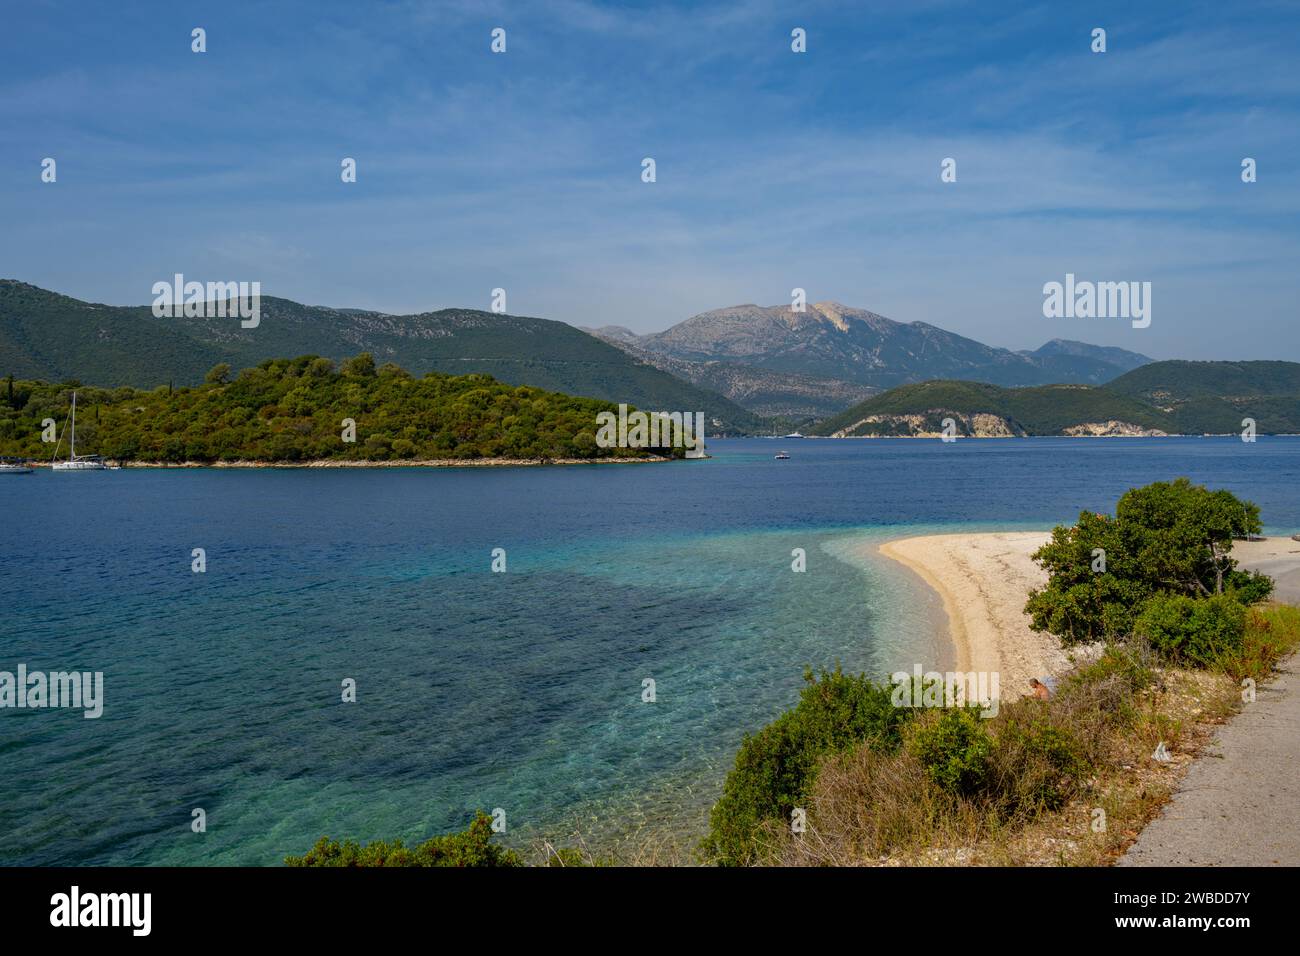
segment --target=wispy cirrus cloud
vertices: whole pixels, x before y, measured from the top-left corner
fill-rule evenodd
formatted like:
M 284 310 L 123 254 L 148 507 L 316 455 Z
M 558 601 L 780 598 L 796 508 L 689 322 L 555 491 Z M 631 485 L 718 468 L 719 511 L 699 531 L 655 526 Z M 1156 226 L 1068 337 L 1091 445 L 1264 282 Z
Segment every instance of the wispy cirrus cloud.
M 447 3 L 314 4 L 187 11 L 150 3 L 116 14 L 55 6 L 19 9 L 0 43 L 0 198 L 9 213 L 0 241 L 1 272 L 98 301 L 143 302 L 156 277 L 257 268 L 267 294 L 395 312 L 486 303 L 491 287 L 508 285 L 512 308 L 588 326 L 615 322 L 645 332 L 734 301 L 783 302 L 791 287 L 1018 348 L 1060 335 L 1182 357 L 1300 357 L 1293 302 L 1300 298 L 1297 176 L 1299 15 L 1269 3 L 1228 10 L 1105 6 L 1077 12 L 1042 3 L 1002 7 L 952 2 L 843 8 L 825 2 L 789 9 L 763 0 L 739 4 Z M 1156 319 L 1140 340 L 1122 327 L 1051 327 L 1036 310 L 1042 284 L 1066 272 L 1156 281 Z M 46 154 L 59 157 L 60 182 L 43 187 L 36 164 Z M 1247 154 L 1260 161 L 1260 182 L 1241 184 L 1237 166 Z M 1088 53 L 1091 26 L 1108 27 L 1108 53 Z M 189 53 L 189 29 L 208 28 L 209 53 Z M 491 55 L 488 31 L 506 27 L 510 52 Z M 791 27 L 808 29 L 809 54 L 789 52 Z M 339 183 L 342 157 L 358 160 L 358 183 Z M 939 160 L 957 159 L 958 182 L 939 183 Z M 642 157 L 656 157 L 659 182 L 640 182 Z M 1224 334 L 1227 313 L 1249 324 L 1246 335 Z

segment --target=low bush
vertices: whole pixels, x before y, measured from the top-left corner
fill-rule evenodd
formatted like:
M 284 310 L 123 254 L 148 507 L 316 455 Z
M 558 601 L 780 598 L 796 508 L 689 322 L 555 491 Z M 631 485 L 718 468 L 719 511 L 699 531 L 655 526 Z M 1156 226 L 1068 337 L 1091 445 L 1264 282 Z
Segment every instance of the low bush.
M 900 851 L 918 851 L 947 842 L 961 844 L 978 840 L 988 815 L 936 787 L 923 765 L 906 747 L 886 754 L 864 746 L 852 751 L 828 757 L 821 766 L 808 801 L 810 833 L 795 837 L 787 825 L 779 829 L 774 821 L 763 837 L 777 849 L 774 858 L 783 865 L 839 866 L 860 865 Z
M 338 842 L 323 836 L 308 853 L 300 857 L 286 857 L 285 864 L 292 867 L 519 867 L 525 865 L 518 854 L 491 843 L 492 821 L 488 815 L 480 811 L 468 829 L 462 832 L 434 837 L 415 847 L 407 848 L 401 840 L 373 842 L 363 846 L 354 841 Z
M 1258 680 L 1270 676 L 1279 660 L 1300 648 L 1300 607 L 1280 604 L 1250 608 L 1247 612 L 1243 642 L 1237 650 L 1221 654 L 1215 665 L 1237 682 L 1247 677 Z
M 918 759 L 931 780 L 944 791 L 955 796 L 975 796 L 983 787 L 987 778 L 993 742 L 986 729 L 978 707 L 963 707 L 944 710 L 936 719 L 919 722 L 908 740 L 908 751 Z
M 1170 661 L 1202 667 L 1210 666 L 1222 657 L 1239 653 L 1243 645 L 1246 623 L 1246 608 L 1233 596 L 1226 594 L 1202 598 L 1191 598 L 1183 595 L 1157 594 L 1146 602 L 1135 623 L 1134 632 L 1145 640 L 1159 653 Z
M 821 761 L 828 755 L 842 752 L 865 742 L 885 752 L 895 750 L 901 743 L 900 729 L 913 711 L 892 706 L 890 685 L 874 683 L 864 676 L 844 675 L 838 667 L 833 673 L 823 672 L 818 680 L 808 671 L 798 705 L 755 734 L 745 738 L 723 787 L 723 794 L 710 813 L 710 832 L 701 845 L 702 854 L 708 861 L 724 865 L 748 865 L 761 859 L 760 835 L 765 821 L 788 826 L 792 810 L 806 800 Z
M 1128 641 L 1120 643 L 1111 643 L 1106 645 L 1096 660 L 1081 665 L 1063 681 L 1060 695 L 1068 695 L 1077 688 L 1102 684 L 1112 679 L 1126 692 L 1135 693 L 1152 686 L 1157 680 L 1158 659 L 1146 643 L 1141 641 Z
M 1086 777 L 1092 763 L 1088 749 L 1071 728 L 1053 720 L 1046 705 L 1037 700 L 1026 700 L 1006 707 L 995 733 L 993 747 L 988 759 L 987 789 L 1003 818 L 1031 819 L 1040 813 L 1061 808 Z

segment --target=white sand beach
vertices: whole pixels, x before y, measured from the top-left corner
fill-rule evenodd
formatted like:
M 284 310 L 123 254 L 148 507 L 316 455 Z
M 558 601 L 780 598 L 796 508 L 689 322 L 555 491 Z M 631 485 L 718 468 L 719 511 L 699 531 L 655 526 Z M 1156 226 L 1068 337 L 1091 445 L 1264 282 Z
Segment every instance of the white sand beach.
M 1054 636 L 1032 631 L 1023 610 L 1029 590 L 1046 582 L 1046 575 L 1029 556 L 1050 537 L 1047 531 L 931 535 L 893 540 L 880 544 L 880 553 L 907 566 L 942 597 L 955 650 L 957 670 L 999 672 L 1002 699 L 1014 699 L 1029 692 L 1028 680 L 1064 672 L 1070 664 Z M 1277 581 L 1276 599 L 1300 604 L 1300 543 L 1283 536 L 1261 541 L 1234 543 L 1233 554 L 1243 567 L 1261 570 Z
M 880 545 L 880 553 L 905 565 L 941 596 L 947 615 L 950 635 L 954 645 L 957 671 L 998 672 L 1002 699 L 1013 699 L 1029 692 L 1028 680 L 1061 672 L 1070 666 L 1055 637 L 1032 631 L 1023 609 L 1029 590 L 1046 582 L 1046 576 L 1028 557 L 1048 538 L 1047 532 L 1000 532 L 920 536 L 890 541 Z

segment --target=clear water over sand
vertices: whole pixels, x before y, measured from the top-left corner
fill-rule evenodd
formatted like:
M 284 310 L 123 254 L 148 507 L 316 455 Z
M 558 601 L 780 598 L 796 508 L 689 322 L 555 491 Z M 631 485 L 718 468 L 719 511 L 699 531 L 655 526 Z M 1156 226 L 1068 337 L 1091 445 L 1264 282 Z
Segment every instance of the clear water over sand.
M 321 836 L 418 839 L 465 825 L 475 808 L 505 808 L 513 843 L 580 832 L 597 845 L 654 838 L 687 845 L 697 838 L 740 739 L 794 702 L 805 666 L 884 672 L 916 660 L 947 663 L 937 601 L 900 569 L 873 556 L 873 540 L 937 530 L 1047 527 L 1084 509 L 1107 510 L 1129 486 L 1183 475 L 1254 499 L 1274 532 L 1300 529 L 1300 439 L 1261 439 L 1253 447 L 1231 439 L 931 441 L 715 441 L 709 462 L 564 468 L 286 471 L 154 470 L 14 476 L 0 482 L 0 669 L 104 671 L 106 709 L 98 721 L 57 710 L 0 711 L 0 863 L 275 864 Z M 491 550 L 506 548 L 508 573 L 490 573 Z M 358 703 L 340 703 L 340 681 L 356 679 Z M 792 548 L 807 550 L 808 573 L 791 573 Z M 207 810 L 208 833 L 189 831 L 194 807 Z M 194 547 L 207 549 L 207 573 L 189 570 Z M 645 678 L 656 681 L 656 703 L 640 701 Z

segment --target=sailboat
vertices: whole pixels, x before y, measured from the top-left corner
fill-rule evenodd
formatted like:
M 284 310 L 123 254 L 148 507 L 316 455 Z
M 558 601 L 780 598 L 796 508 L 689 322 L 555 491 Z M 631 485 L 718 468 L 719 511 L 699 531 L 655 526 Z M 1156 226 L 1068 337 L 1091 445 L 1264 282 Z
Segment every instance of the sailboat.
M 101 456 L 97 455 L 88 455 L 78 456 L 75 452 L 76 402 L 76 392 L 73 390 L 72 397 L 70 419 L 71 426 L 70 453 L 67 461 L 52 461 L 52 471 L 71 471 L 108 470 Z M 55 455 L 58 448 L 56 443 Z

